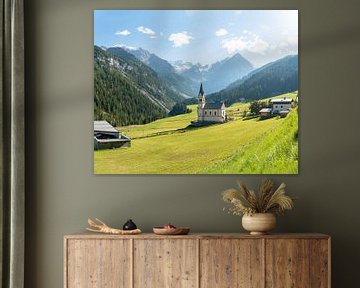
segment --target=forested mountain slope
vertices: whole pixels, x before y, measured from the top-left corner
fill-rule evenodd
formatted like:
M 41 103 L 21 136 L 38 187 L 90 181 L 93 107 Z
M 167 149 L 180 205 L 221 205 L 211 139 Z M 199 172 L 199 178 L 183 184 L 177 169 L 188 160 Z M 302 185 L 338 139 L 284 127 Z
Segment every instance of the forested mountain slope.
M 117 55 L 111 54 L 96 46 L 94 48 L 94 106 L 95 120 L 108 120 L 112 125 L 119 126 L 134 124 L 144 124 L 166 116 L 167 112 L 172 108 L 175 103 L 184 99 L 180 94 L 172 90 L 157 74 L 157 73 L 130 54 L 120 48 Z

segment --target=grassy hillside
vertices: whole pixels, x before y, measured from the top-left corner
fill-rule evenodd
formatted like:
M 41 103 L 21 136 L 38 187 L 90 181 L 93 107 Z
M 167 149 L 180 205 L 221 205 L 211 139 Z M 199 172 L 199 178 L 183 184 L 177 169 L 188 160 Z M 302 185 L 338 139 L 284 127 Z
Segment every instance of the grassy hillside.
M 202 174 L 206 173 L 221 174 L 258 174 L 262 173 L 293 174 L 297 173 L 297 139 L 293 137 L 297 132 L 297 110 L 292 111 L 287 118 L 273 118 L 261 121 L 257 119 L 243 120 L 240 116 L 234 117 L 235 120 L 220 124 L 199 128 L 187 128 L 191 121 L 196 119 L 197 112 L 196 105 L 190 106 L 192 113 L 161 119 L 145 125 L 129 126 L 119 128 L 122 132 L 132 138 L 132 147 L 128 149 L 94 151 L 94 173 L 99 174 Z M 241 115 L 242 111 L 248 108 L 249 103 L 237 103 L 227 108 L 229 114 Z
M 222 162 L 216 164 L 203 171 L 204 173 L 227 174 L 232 174 L 236 171 L 241 171 L 242 174 L 298 174 L 298 110 L 296 109 L 290 113 L 286 119 L 284 119 L 283 124 L 275 129 L 265 134 L 247 147 L 241 149 L 230 158 Z

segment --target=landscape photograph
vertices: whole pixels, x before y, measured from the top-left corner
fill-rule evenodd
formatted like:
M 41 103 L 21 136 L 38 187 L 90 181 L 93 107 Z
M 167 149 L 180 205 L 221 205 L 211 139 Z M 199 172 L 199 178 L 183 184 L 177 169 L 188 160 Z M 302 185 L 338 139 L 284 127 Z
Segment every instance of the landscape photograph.
M 298 66 L 298 10 L 94 10 L 94 174 L 298 174 L 299 106 L 300 100 Z

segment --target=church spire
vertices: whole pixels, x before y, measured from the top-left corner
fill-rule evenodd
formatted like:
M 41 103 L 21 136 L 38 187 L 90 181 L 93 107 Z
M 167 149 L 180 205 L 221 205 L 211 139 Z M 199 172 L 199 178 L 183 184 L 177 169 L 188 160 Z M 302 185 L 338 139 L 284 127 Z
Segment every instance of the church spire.
M 199 109 L 203 109 L 205 105 L 205 94 L 204 92 L 202 82 L 201 84 L 198 96 L 198 107 Z
M 204 94 L 203 86 L 201 82 L 200 90 L 199 91 L 199 95 L 203 96 Z

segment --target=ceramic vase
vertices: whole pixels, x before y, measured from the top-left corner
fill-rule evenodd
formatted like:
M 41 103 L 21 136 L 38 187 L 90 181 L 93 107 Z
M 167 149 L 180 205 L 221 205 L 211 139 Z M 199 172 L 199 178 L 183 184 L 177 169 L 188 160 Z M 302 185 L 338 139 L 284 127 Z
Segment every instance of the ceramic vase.
M 245 230 L 249 231 L 251 235 L 262 235 L 275 228 L 276 224 L 276 218 L 274 214 L 270 213 L 254 213 L 256 214 L 248 215 L 243 215 L 242 220 L 242 225 Z

